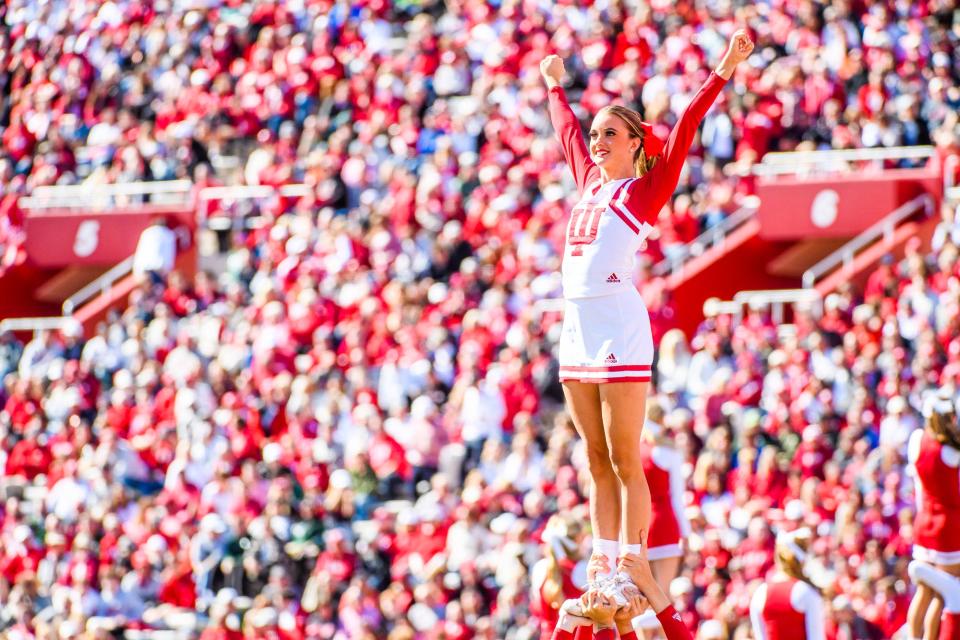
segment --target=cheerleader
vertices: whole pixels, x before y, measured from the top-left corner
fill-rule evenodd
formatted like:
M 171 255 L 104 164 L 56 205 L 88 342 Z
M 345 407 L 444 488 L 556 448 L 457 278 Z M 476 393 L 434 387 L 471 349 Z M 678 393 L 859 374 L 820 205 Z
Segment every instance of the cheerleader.
M 913 433 L 908 442 L 908 471 L 914 478 L 917 511 L 914 524 L 914 539 L 913 556 L 916 561 L 929 564 L 951 575 L 960 575 L 960 457 L 960 431 L 957 424 L 957 408 L 952 399 L 942 392 L 927 397 L 923 404 L 924 428 Z M 908 613 L 908 624 L 911 640 L 923 638 L 926 620 L 926 637 L 935 637 L 940 617 L 941 598 L 925 584 L 919 583 Z
M 540 620 L 541 640 L 549 640 L 558 626 L 561 606 L 566 599 L 579 597 L 587 583 L 586 563 L 580 559 L 578 551 L 583 534 L 578 523 L 555 513 L 548 521 L 542 534 L 544 557 L 535 564 L 531 571 L 531 613 Z M 588 628 L 577 630 L 574 637 L 578 640 L 588 640 L 591 636 Z
M 682 470 L 683 457 L 662 434 L 663 410 L 658 404 L 651 404 L 640 444 L 640 457 L 651 494 L 651 519 L 648 540 L 648 557 L 653 575 L 662 591 L 668 592 L 671 581 L 676 577 L 682 560 L 684 542 L 690 533 L 690 523 L 686 516 L 683 498 L 684 482 Z M 656 629 L 660 626 L 651 611 L 637 622 L 643 629 Z
M 685 486 L 682 469 L 684 456 L 672 446 L 671 440 L 663 436 L 662 420 L 664 415 L 661 406 L 651 405 L 640 446 L 640 456 L 651 493 L 651 516 L 650 531 L 647 543 L 649 547 L 648 556 L 653 573 L 661 589 L 668 592 L 670 583 L 676 577 L 683 553 L 683 542 L 691 533 L 690 523 L 686 516 L 683 496 Z
M 960 640 L 960 579 L 924 563 L 914 561 L 909 564 L 908 571 L 911 579 L 918 586 L 922 585 L 926 588 L 936 592 L 943 601 L 943 613 L 940 622 L 938 640 Z
M 644 416 L 654 351 L 649 315 L 632 280 L 635 255 L 656 224 L 657 215 L 675 190 L 687 153 L 700 123 L 738 64 L 747 58 L 754 46 L 742 29 L 734 34 L 723 60 L 690 103 L 665 143 L 656 137 L 637 112 L 620 105 L 604 107 L 592 121 L 588 146 L 560 84 L 565 72 L 562 59 L 552 54 L 541 62 L 540 69 L 548 89 L 549 113 L 577 186 L 579 200 L 569 219 L 562 268 L 564 317 L 559 350 L 560 378 L 572 420 L 586 444 L 591 483 L 590 502 L 595 555 L 606 558 L 606 570 L 597 576 L 621 607 L 635 590 L 614 568 L 619 553 L 638 554 L 642 538 L 650 523 L 650 493 L 643 475 L 637 446 Z
M 776 569 L 755 592 L 750 602 L 750 619 L 756 640 L 825 640 L 822 595 L 804 574 L 803 568 L 812 535 L 809 529 L 802 528 L 792 532 L 778 534 L 775 551 Z

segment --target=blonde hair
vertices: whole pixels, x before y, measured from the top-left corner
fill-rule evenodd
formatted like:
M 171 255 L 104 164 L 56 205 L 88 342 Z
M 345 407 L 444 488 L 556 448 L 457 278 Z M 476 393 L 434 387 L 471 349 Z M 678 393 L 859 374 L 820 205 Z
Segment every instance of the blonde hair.
M 651 399 L 647 406 L 645 427 L 642 431 L 641 436 L 644 440 L 654 445 L 673 447 L 675 443 L 666 435 L 666 430 L 663 424 L 666 416 L 666 412 L 663 406 L 655 399 Z M 655 423 L 655 426 L 651 427 L 650 422 Z
M 808 584 L 820 594 L 820 589 L 815 585 L 805 573 L 803 569 L 803 564 L 790 547 L 787 544 L 777 543 L 775 547 L 775 557 L 777 564 L 785 574 L 794 579 L 804 582 Z M 792 539 L 793 543 L 805 553 L 809 551 L 812 541 L 811 537 L 807 534 L 798 532 Z
M 545 545 L 544 554 L 547 561 L 545 579 L 542 588 L 542 595 L 547 604 L 555 609 L 559 609 L 565 598 L 563 590 L 563 576 L 560 564 L 562 559 L 558 553 L 557 545 L 549 543 Z M 548 521 L 546 530 L 553 530 L 566 533 L 566 537 L 572 542 L 578 538 L 581 532 L 581 528 L 578 522 L 555 513 Z M 577 550 L 563 545 L 566 558 L 573 560 Z
M 619 117 L 626 124 L 630 138 L 639 138 L 640 144 L 634 155 L 633 163 L 636 176 L 641 178 L 654 168 L 658 157 L 647 157 L 644 147 L 645 131 L 642 125 L 642 119 L 639 113 L 629 108 L 619 105 L 609 105 L 601 109 L 600 113 L 606 112 Z
M 960 435 L 956 427 L 957 416 L 954 411 L 948 412 L 939 412 L 933 411 L 926 419 L 927 428 L 936 440 L 941 443 L 952 447 L 956 449 L 960 449 Z

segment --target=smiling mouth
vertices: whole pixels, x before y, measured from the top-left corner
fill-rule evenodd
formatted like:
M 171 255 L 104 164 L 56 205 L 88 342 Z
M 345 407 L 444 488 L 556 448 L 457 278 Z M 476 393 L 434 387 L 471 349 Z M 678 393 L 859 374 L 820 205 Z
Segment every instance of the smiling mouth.
M 603 150 L 601 151 L 596 151 L 593 156 L 597 159 L 604 159 L 609 155 L 609 151 Z

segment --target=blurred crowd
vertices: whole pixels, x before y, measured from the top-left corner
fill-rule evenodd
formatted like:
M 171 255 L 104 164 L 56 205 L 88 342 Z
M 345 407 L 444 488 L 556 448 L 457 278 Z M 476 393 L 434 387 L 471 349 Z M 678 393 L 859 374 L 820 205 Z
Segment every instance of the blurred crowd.
M 955 128 L 960 100 L 956 15 L 952 0 L 897 1 L 677 2 L 601 1 L 585 3 L 518 0 L 483 2 L 305 0 L 255 3 L 236 0 L 123 0 L 104 2 L 10 0 L 0 11 L 0 126 L 0 176 L 5 196 L 23 194 L 45 185 L 191 178 L 197 185 L 306 183 L 311 193 L 300 204 L 306 212 L 329 207 L 365 225 L 373 208 L 384 214 L 390 231 L 400 241 L 424 231 L 435 235 L 448 219 L 464 221 L 463 237 L 476 249 L 498 237 L 507 250 L 520 229 L 547 231 L 562 213 L 570 184 L 542 108 L 546 96 L 536 65 L 550 51 L 567 58 L 571 89 L 584 118 L 616 99 L 638 108 L 663 136 L 719 58 L 735 25 L 748 25 L 757 47 L 710 114 L 649 254 L 655 260 L 730 214 L 753 188 L 749 167 L 769 151 L 937 144 L 937 161 L 960 148 Z M 13 197 L 0 202 L 0 243 L 16 244 L 19 213 Z M 266 204 L 269 216 L 291 208 L 293 202 Z M 233 215 L 260 214 L 244 204 Z
M 519 640 L 536 636 L 528 579 L 548 517 L 559 510 L 585 520 L 586 453 L 562 407 L 556 360 L 560 245 L 574 189 L 547 121 L 537 63 L 549 51 L 564 56 L 584 118 L 612 100 L 625 100 L 665 133 L 712 67 L 736 24 L 750 25 L 757 48 L 707 117 L 678 189 L 646 251 L 646 267 L 733 212 L 754 189 L 749 168 L 768 151 L 936 143 L 935 163 L 957 151 L 960 65 L 959 20 L 951 2 L 550 2 L 316 2 L 11 0 L 1 8 L 0 55 L 0 244 L 18 260 L 19 196 L 44 185 L 190 178 L 197 184 L 307 184 L 306 197 L 212 203 L 203 216 L 251 220 L 229 232 L 222 270 L 146 277 L 122 309 L 87 336 L 75 325 L 22 342 L 0 336 L 3 411 L 0 415 L 0 629 L 11 638 L 110 638 L 165 628 L 210 639 L 275 638 Z M 843 289 L 779 328 L 762 307 L 739 319 L 710 312 L 692 340 L 672 328 L 669 299 L 649 299 L 660 348 L 654 402 L 686 461 L 687 507 L 694 531 L 672 596 L 699 638 L 745 639 L 750 590 L 773 564 L 773 528 L 813 527 L 812 573 L 828 594 L 831 630 L 844 623 L 862 638 L 889 638 L 906 617 L 913 495 L 903 458 L 923 389 L 955 383 L 960 369 L 960 223 L 946 206 L 932 247 L 911 244 L 903 261 L 886 260 L 861 290 Z

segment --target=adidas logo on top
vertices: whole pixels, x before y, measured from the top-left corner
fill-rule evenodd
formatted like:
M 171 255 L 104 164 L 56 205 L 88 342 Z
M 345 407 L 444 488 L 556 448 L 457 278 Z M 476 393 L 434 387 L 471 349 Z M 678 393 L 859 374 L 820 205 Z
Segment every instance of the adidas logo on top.
M 605 362 L 608 363 L 615 363 L 618 361 L 617 360 L 614 354 L 611 353 L 606 357 Z
M 620 279 L 618 277 L 615 273 L 611 273 L 606 280 L 607 283 L 620 283 Z

